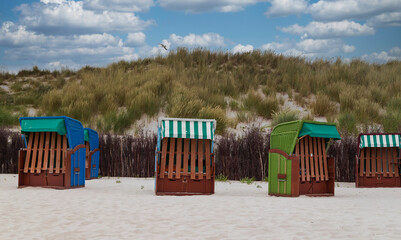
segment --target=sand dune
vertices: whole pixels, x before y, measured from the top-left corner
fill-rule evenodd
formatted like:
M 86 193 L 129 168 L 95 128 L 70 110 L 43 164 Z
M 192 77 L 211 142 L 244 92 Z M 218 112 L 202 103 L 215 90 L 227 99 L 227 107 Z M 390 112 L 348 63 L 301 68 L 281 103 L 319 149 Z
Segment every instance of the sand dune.
M 117 183 L 117 178 L 105 178 L 87 181 L 85 188 L 66 190 L 57 190 L 31 187 L 17 190 L 17 175 L 2 174 L 0 178 L 0 239 L 213 239 L 370 239 L 399 239 L 401 226 L 401 189 L 355 189 L 354 184 L 344 183 L 337 184 L 335 197 L 323 198 L 300 197 L 296 198 L 267 197 L 267 183 L 257 182 L 250 185 L 234 181 L 216 184 L 216 194 L 211 196 L 154 196 L 154 179 L 120 178 L 121 183 Z

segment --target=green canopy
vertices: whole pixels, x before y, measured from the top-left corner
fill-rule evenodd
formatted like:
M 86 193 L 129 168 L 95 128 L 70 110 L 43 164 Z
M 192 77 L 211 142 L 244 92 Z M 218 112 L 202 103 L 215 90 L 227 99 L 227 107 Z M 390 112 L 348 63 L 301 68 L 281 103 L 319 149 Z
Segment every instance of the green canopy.
M 298 137 L 302 137 L 303 136 L 308 135 L 311 137 L 327 138 L 329 139 L 331 138 L 335 140 L 340 140 L 341 138 L 337 130 L 335 125 L 325 125 L 321 124 L 307 123 L 305 122 L 303 125 Z
M 159 127 L 161 131 L 161 138 L 167 137 L 176 138 L 204 139 L 214 140 L 215 129 L 216 125 L 216 120 L 212 119 L 192 119 L 170 118 L 159 118 Z
M 56 132 L 61 135 L 65 135 L 67 132 L 65 124 L 64 119 L 44 118 L 40 118 L 36 119 L 23 119 L 20 121 L 22 130 L 21 131 L 22 133 L 31 132 Z
M 401 134 L 367 134 L 363 135 L 360 135 L 360 144 L 359 148 L 361 149 L 365 147 L 379 147 L 377 148 L 386 147 L 395 147 L 399 148 L 400 146 L 400 140 Z
M 89 141 L 89 133 L 87 129 L 84 129 L 84 141 L 90 142 Z
M 298 120 L 296 121 L 286 122 L 278 125 L 274 128 L 271 134 L 270 141 L 270 149 L 280 149 L 288 154 L 292 154 L 294 150 L 296 144 L 299 138 L 308 135 L 312 137 L 320 137 L 320 138 L 340 140 L 341 138 L 336 128 L 335 124 L 331 123 L 305 120 Z

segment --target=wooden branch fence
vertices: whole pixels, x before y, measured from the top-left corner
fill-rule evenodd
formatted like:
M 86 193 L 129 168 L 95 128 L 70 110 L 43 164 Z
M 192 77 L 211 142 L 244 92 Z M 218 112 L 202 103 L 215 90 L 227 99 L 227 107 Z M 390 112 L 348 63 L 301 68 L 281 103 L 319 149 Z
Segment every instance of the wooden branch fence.
M 217 176 L 221 174 L 227 177 L 231 180 L 239 180 L 243 178 L 254 178 L 258 180 L 266 179 L 268 174 L 268 154 L 270 142 L 270 135 L 256 128 L 249 128 L 241 137 L 230 135 L 218 136 L 214 149 L 216 167 L 215 172 Z M 99 135 L 100 157 L 99 174 L 103 176 L 134 177 L 153 177 L 154 173 L 155 149 L 157 138 L 155 134 L 149 134 L 143 133 L 135 137 L 128 135 L 119 136 L 109 134 Z M 355 181 L 355 157 L 358 148 L 356 136 L 344 136 L 341 141 L 337 141 L 329 148 L 328 155 L 335 156 L 336 166 L 336 181 L 351 182 Z M 0 130 L 0 173 L 17 173 L 18 157 L 18 150 L 24 146 L 20 133 L 13 132 L 4 128 Z

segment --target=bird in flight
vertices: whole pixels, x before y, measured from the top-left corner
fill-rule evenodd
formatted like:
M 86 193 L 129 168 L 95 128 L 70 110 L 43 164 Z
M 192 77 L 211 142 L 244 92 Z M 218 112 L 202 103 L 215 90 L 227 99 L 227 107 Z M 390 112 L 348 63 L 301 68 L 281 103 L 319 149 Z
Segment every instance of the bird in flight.
M 167 51 L 168 50 L 166 45 L 165 45 L 162 43 L 158 44 L 165 49 Z

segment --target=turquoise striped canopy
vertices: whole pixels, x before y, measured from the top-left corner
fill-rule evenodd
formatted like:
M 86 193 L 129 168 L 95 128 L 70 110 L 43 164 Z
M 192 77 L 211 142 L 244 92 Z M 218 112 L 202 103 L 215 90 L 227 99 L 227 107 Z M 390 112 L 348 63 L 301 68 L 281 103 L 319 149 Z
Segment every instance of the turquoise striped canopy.
M 360 138 L 360 149 L 364 148 L 365 147 L 400 147 L 400 134 L 379 134 L 375 135 L 361 135 Z
M 214 140 L 215 131 L 216 125 L 216 120 L 212 119 L 191 119 L 169 118 L 159 118 L 159 127 L 161 130 L 161 138 L 167 137 L 176 138 L 204 139 Z

